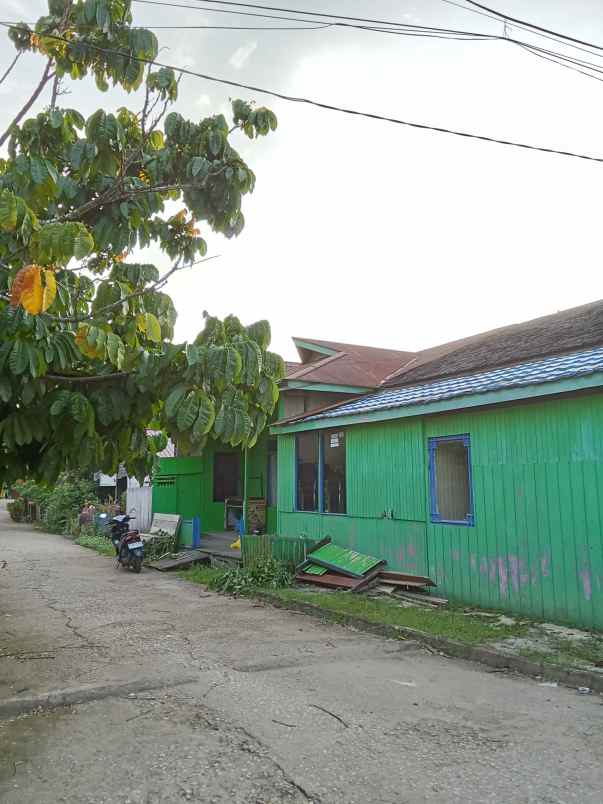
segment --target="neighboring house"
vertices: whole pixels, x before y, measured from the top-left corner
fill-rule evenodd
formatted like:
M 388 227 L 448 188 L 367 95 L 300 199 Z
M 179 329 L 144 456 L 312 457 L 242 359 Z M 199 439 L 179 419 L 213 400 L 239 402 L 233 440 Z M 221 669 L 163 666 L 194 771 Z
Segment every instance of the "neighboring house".
M 312 366 L 300 366 L 286 378 L 281 420 L 270 428 L 278 438 L 278 499 L 277 532 L 283 536 L 332 537 L 336 542 L 386 559 L 392 568 L 431 576 L 438 585 L 438 593 L 460 601 L 593 627 L 603 627 L 603 300 L 549 316 L 491 331 L 403 357 L 378 389 L 317 410 L 319 398 L 293 404 L 286 395 L 298 391 L 313 395 L 315 383 L 333 392 L 315 371 L 336 372 L 339 358 L 329 354 Z M 352 393 L 364 382 L 347 377 L 338 384 L 340 393 Z M 303 360 L 306 345 L 296 341 Z M 338 344 L 323 346 L 336 352 Z
M 266 430 L 253 449 L 247 452 L 210 440 L 200 457 L 174 458 L 161 459 L 159 471 L 153 478 L 153 511 L 159 513 L 180 513 L 184 518 L 200 517 L 202 533 L 222 533 L 226 526 L 233 529 L 242 512 L 242 499 L 246 491 L 250 506 L 247 527 L 252 531 L 256 526 L 271 533 L 276 532 L 277 472 L 276 438 L 271 438 Z M 294 338 L 301 362 L 286 364 L 287 374 L 281 385 L 278 414 L 280 418 L 356 397 L 360 393 L 373 390 L 390 374 L 412 357 L 410 353 L 308 339 Z M 225 504 L 228 499 L 231 507 L 226 512 Z

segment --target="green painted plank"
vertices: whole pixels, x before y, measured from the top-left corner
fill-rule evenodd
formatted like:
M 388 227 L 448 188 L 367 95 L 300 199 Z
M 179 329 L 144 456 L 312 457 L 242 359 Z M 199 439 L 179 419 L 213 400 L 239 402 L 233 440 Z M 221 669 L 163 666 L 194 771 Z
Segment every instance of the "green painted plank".
M 326 574 L 329 570 L 325 567 L 320 566 L 313 564 L 308 565 L 303 571 L 306 574 L 315 575 L 320 576 Z
M 354 577 L 361 577 L 369 571 L 383 562 L 383 559 L 368 556 L 335 544 L 329 543 L 311 552 L 309 556 L 313 563 L 317 563 L 330 569 L 338 570 Z

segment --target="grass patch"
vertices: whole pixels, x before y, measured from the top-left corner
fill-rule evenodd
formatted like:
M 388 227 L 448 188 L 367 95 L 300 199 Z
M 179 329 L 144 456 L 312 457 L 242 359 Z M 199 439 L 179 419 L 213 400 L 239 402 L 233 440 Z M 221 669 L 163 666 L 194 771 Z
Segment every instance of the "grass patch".
M 211 589 L 216 589 L 224 574 L 224 570 L 217 569 L 203 564 L 195 564 L 189 568 L 178 572 L 178 576 L 190 582 L 206 586 Z
M 95 550 L 97 552 L 103 555 L 110 556 L 115 556 L 115 551 L 113 545 L 106 537 L 91 533 L 83 533 L 73 541 L 80 546 Z
M 524 624 L 502 625 L 456 610 L 439 609 L 435 610 L 412 607 L 406 608 L 390 600 L 372 599 L 360 594 L 355 595 L 344 592 L 327 593 L 303 591 L 295 589 L 282 589 L 273 591 L 283 602 L 297 602 L 310 603 L 331 612 L 360 617 L 373 623 L 411 628 L 434 635 L 445 637 L 469 644 L 477 644 L 492 641 L 497 641 L 510 637 L 524 636 L 528 631 L 528 626 Z
M 520 655 L 533 660 L 549 664 L 568 666 L 582 669 L 591 668 L 599 663 L 603 662 L 603 638 L 596 636 L 592 636 L 581 640 L 576 640 L 560 637 L 548 638 L 540 650 L 537 646 L 523 648 L 519 651 Z

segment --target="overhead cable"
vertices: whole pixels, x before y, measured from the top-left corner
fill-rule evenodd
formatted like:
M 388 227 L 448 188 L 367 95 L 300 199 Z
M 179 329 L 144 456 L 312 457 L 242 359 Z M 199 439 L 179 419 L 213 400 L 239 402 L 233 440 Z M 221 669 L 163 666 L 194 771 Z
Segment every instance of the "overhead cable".
M 352 116 L 381 121 L 412 128 L 442 133 L 467 139 L 483 141 L 522 149 L 559 155 L 603 164 L 603 157 L 549 147 L 536 145 L 427 124 L 402 119 L 329 104 L 304 97 L 291 96 L 284 93 L 195 71 L 188 68 L 171 65 L 167 63 L 135 56 L 127 52 L 99 46 L 84 40 L 78 43 L 107 55 L 119 55 L 131 61 L 171 69 L 183 75 L 187 75 L 216 83 L 270 96 L 284 101 L 307 105 Z M 46 37 L 61 41 L 73 46 L 76 42 L 57 35 L 45 34 Z M 1 23 L 5 27 L 19 29 L 19 26 Z M 29 31 L 31 29 L 20 27 L 21 30 Z

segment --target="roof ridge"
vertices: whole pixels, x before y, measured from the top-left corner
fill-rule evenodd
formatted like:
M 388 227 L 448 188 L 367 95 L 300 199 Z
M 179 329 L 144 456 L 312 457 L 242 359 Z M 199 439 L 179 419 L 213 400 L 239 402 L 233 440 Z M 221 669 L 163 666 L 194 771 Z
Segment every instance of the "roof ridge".
M 404 354 L 413 353 L 413 350 L 403 349 L 396 349 L 388 347 L 374 346 L 363 344 L 357 344 L 311 338 L 295 336 L 291 336 L 291 338 L 294 342 L 297 340 L 312 344 L 321 345 L 335 349 L 337 351 L 341 351 L 339 347 L 367 349 L 378 351 Z
M 306 374 L 332 362 L 346 355 L 346 352 L 339 352 L 334 355 L 330 355 L 325 357 L 320 360 L 307 364 L 302 363 L 300 364 L 303 368 L 286 377 L 287 380 L 300 378 Z

